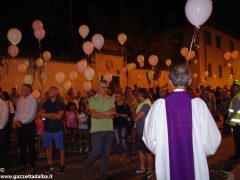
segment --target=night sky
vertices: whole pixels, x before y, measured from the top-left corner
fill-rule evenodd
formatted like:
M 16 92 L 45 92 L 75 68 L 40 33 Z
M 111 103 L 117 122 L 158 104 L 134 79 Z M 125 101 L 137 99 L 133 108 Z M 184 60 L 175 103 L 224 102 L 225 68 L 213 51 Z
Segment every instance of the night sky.
M 78 27 L 83 24 L 89 25 L 90 33 L 86 40 L 90 40 L 92 35 L 96 33 L 101 33 L 107 39 L 116 40 L 118 34 L 122 32 L 128 35 L 128 39 L 125 45 L 128 50 L 128 57 L 133 58 L 138 54 L 143 54 L 147 55 L 155 52 L 148 47 L 153 44 L 158 34 L 173 27 L 189 23 L 185 17 L 184 8 L 186 0 L 170 0 L 166 1 L 156 0 L 97 0 L 94 1 L 86 0 L 22 0 L 16 1 L 12 0 L 1 1 L 0 22 L 0 56 L 7 56 L 7 48 L 9 43 L 6 37 L 8 29 L 15 27 L 21 30 L 23 38 L 19 46 L 20 51 L 19 56 L 35 58 L 38 53 L 38 44 L 33 35 L 32 24 L 33 20 L 39 19 L 43 22 L 46 35 L 42 42 L 42 49 L 51 51 L 54 59 L 78 59 L 84 56 L 81 46 L 82 44 L 82 39 L 78 33 Z M 240 34 L 240 25 L 238 24 L 239 8 L 236 4 L 237 0 L 213 0 L 213 11 L 209 21 L 224 27 L 237 34 Z

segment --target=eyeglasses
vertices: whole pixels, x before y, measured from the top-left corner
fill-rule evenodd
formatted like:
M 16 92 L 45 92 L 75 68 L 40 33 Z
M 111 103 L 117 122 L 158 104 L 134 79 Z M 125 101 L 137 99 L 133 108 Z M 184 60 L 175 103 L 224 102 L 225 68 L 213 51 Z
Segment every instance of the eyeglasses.
M 108 87 L 102 86 L 100 87 L 103 89 L 108 89 Z

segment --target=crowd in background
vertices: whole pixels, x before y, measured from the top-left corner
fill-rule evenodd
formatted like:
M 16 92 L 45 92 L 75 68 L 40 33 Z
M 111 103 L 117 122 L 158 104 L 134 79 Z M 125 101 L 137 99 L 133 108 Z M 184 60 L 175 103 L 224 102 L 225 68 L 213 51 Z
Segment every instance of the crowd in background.
M 43 158 L 47 156 L 48 166 L 45 171 L 49 173 L 52 169 L 52 140 L 55 139 L 55 145 L 60 151 L 60 156 L 61 162 L 59 173 L 64 173 L 64 154 L 66 150 L 78 153 L 91 153 L 91 135 L 90 131 L 91 127 L 91 114 L 89 110 L 89 98 L 95 95 L 97 91 L 91 89 L 86 96 L 82 97 L 80 92 L 76 92 L 71 88 L 64 97 L 59 94 L 58 89 L 53 87 L 48 91 L 41 95 L 40 99 L 36 100 L 31 94 L 32 88 L 28 85 L 24 85 L 20 93 L 16 88 L 12 88 L 12 92 L 8 93 L 1 88 L 0 91 L 1 98 L 0 103 L 6 105 L 5 110 L 3 105 L 0 105 L 1 117 L 7 119 L 5 123 L 1 120 L 0 129 L 1 154 L 7 155 L 7 150 L 11 144 L 14 134 L 13 132 L 17 130 L 18 143 L 21 169 L 25 167 L 29 161 L 32 174 L 35 170 L 35 162 L 36 158 Z M 138 110 L 141 99 L 138 97 L 139 93 L 144 96 L 142 100 L 149 99 L 149 102 L 153 102 L 157 99 L 166 96 L 171 90 L 164 86 L 153 89 L 151 88 L 147 91 L 143 88 L 138 88 L 136 84 L 132 90 L 130 87 L 123 88 L 118 85 L 114 85 L 108 88 L 108 95 L 111 96 L 116 108 L 116 114 L 113 118 L 114 141 L 112 149 L 119 153 L 119 163 L 131 163 L 131 152 L 138 148 L 140 142 L 134 142 L 139 140 L 137 136 L 142 134 L 135 131 L 140 125 L 140 121 L 136 120 L 136 110 Z M 196 97 L 200 97 L 207 105 L 213 116 L 216 121 L 222 121 L 223 130 L 221 135 L 228 136 L 231 131 L 229 125 L 225 123 L 227 121 L 229 105 L 231 98 L 230 89 L 218 87 L 214 89 L 210 86 L 205 86 L 201 85 L 195 89 L 189 85 L 186 91 Z M 1 156 L 1 166 L 7 170 L 9 168 L 6 160 L 7 156 Z M 32 110 L 30 115 L 28 110 L 23 110 L 25 102 L 29 95 L 30 107 L 24 107 Z M 140 167 L 137 173 L 142 173 L 145 169 L 141 159 L 143 156 L 140 152 Z M 62 121 L 51 123 L 44 121 L 51 115 L 51 119 L 59 119 Z M 26 122 L 20 122 L 17 118 L 23 117 Z M 59 132 L 64 133 L 64 139 L 61 139 Z M 57 101 L 48 102 L 53 96 Z M 140 150 L 148 153 L 140 144 Z M 48 137 L 44 137 L 47 127 Z M 149 154 L 149 162 L 154 163 Z M 129 143 L 129 139 L 133 140 L 132 146 Z M 43 138 L 47 139 L 48 142 L 43 142 Z M 30 118 L 28 122 L 26 118 Z M 23 132 L 25 127 L 26 132 Z

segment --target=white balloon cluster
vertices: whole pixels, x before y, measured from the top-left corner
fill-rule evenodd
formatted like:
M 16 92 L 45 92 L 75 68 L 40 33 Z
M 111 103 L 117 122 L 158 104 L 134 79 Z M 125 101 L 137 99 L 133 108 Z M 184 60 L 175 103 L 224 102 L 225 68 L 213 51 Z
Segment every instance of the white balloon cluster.
M 196 54 L 195 53 L 193 50 L 189 51 L 187 47 L 183 47 L 183 49 L 182 47 L 180 52 L 181 54 L 185 59 L 186 61 L 190 61 L 189 60 L 194 58 Z
M 16 28 L 12 28 L 8 31 L 7 36 L 8 39 L 11 44 L 8 48 L 8 53 L 11 57 L 15 58 L 18 54 L 19 52 L 19 48 L 18 50 L 17 44 L 19 44 L 22 38 L 22 34 L 21 31 Z
M 45 36 L 45 31 L 43 27 L 43 23 L 39 20 L 34 20 L 32 24 L 32 27 L 34 31 L 34 35 L 37 40 L 38 38 L 39 43 Z
M 103 47 L 104 43 L 104 38 L 101 34 L 97 33 L 98 34 L 94 34 L 91 40 L 92 41 L 87 41 L 83 43 L 82 48 L 85 54 L 88 56 L 93 53 L 94 47 L 99 50 Z M 84 39 L 88 36 L 89 32 L 89 27 L 86 25 L 81 25 L 78 30 L 81 37 Z
M 238 58 L 239 54 L 237 50 L 235 50 L 231 52 L 228 51 L 223 54 L 225 55 L 223 55 L 225 60 L 230 61 L 232 57 L 233 61 L 234 60 Z
M 103 75 L 103 79 L 106 80 L 109 84 L 112 80 L 112 74 L 111 73 L 107 73 Z
M 144 59 L 145 59 L 143 55 L 138 55 L 137 58 L 137 62 L 138 62 L 140 67 L 143 67 L 144 65 Z
M 136 64 L 134 63 L 130 63 L 128 64 L 127 64 L 125 68 L 126 68 L 126 70 L 130 72 L 131 71 L 135 69 L 136 68 Z

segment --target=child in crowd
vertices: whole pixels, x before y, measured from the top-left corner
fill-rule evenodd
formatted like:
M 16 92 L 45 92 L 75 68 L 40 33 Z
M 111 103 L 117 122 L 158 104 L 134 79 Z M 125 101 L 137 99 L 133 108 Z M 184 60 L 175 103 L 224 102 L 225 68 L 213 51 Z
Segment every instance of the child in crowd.
M 77 132 L 78 120 L 78 116 L 77 107 L 75 103 L 73 102 L 69 102 L 67 105 L 65 114 L 66 120 L 66 126 L 69 137 L 69 143 L 72 151 L 77 151 Z
M 79 123 L 78 127 L 79 131 L 80 145 L 79 153 L 85 152 L 89 152 L 89 126 L 88 119 L 89 121 L 87 99 L 88 98 L 84 97 L 80 99 L 79 106 Z M 86 143 L 86 147 L 84 151 L 83 148 L 84 150 L 83 146 L 84 143 Z
M 36 128 L 37 141 L 36 143 L 38 155 L 39 158 L 44 158 L 45 156 L 45 154 L 43 144 L 43 138 L 44 128 L 44 124 L 42 119 L 38 117 L 37 116 L 35 120 Z

